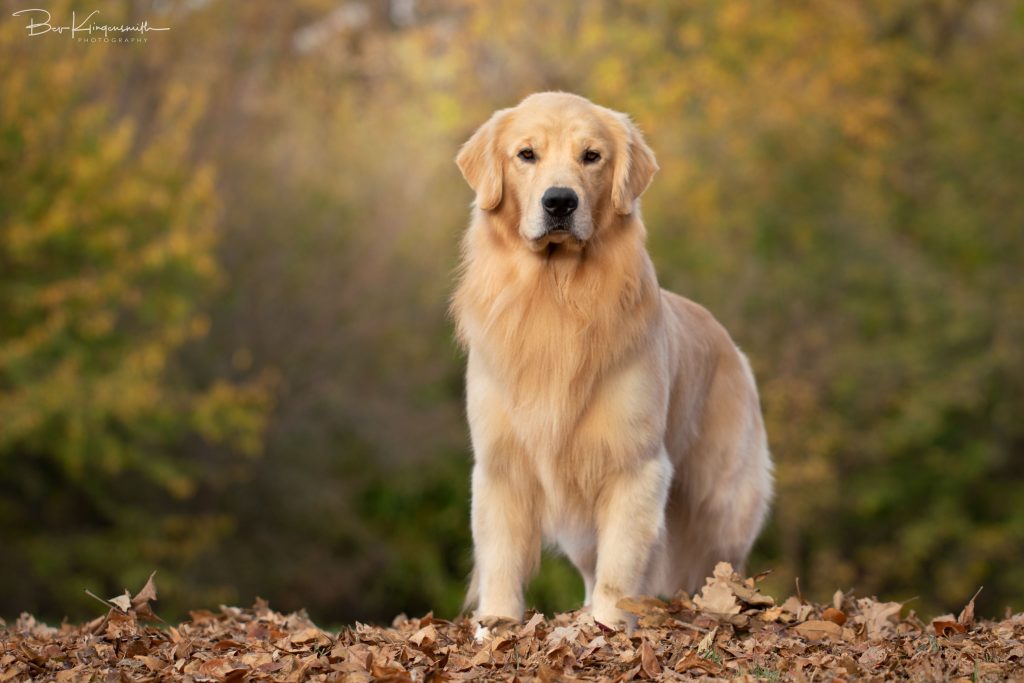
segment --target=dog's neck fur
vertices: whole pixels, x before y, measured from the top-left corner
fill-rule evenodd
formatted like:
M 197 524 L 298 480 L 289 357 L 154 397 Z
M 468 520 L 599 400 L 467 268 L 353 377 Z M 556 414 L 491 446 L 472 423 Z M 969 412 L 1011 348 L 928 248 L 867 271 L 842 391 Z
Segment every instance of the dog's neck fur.
M 524 415 L 534 411 L 552 421 L 553 439 L 563 435 L 587 406 L 568 401 L 569 396 L 587 396 L 595 382 L 611 369 L 626 361 L 656 326 L 653 320 L 661 315 L 661 298 L 653 267 L 644 245 L 645 231 L 637 215 L 614 216 L 583 249 L 567 249 L 563 244 L 553 250 L 531 251 L 508 220 L 498 212 L 477 211 L 465 237 L 460 280 L 450 305 L 460 341 L 473 354 L 488 353 L 480 359 L 496 381 L 508 391 L 509 409 Z

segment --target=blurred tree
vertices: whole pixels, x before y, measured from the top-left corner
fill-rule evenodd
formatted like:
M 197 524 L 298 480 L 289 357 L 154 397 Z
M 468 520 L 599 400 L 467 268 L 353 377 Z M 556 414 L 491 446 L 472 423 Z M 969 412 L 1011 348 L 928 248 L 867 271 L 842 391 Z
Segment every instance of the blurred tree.
M 269 395 L 264 381 L 237 383 L 218 378 L 196 385 L 176 363 L 179 350 L 206 335 L 211 323 L 204 309 L 220 279 L 214 253 L 219 206 L 210 165 L 192 163 L 191 130 L 203 109 L 203 93 L 169 81 L 149 100 L 155 107 L 143 123 L 111 108 L 127 70 L 111 48 L 80 49 L 69 41 L 27 42 L 22 27 L 5 20 L 0 28 L 0 52 L 6 68 L 0 106 L 0 448 L 0 523 L 5 538 L 0 580 L 25 608 L 51 614 L 74 613 L 87 599 L 82 588 L 112 593 L 145 580 L 151 568 L 186 565 L 219 536 L 225 525 L 221 515 L 193 518 L 180 510 L 204 475 L 201 462 L 185 455 L 199 440 L 255 456 L 260 450 Z

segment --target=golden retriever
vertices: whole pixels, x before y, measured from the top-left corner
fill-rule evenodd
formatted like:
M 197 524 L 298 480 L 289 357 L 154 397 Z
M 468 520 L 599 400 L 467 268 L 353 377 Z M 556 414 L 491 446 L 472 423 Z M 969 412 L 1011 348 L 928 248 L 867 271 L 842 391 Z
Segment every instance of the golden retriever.
M 467 601 L 477 605 L 477 617 L 523 618 L 525 584 L 538 566 L 542 541 L 557 545 L 583 574 L 587 604 L 595 620 L 610 627 L 630 627 L 629 616 L 616 606 L 622 596 L 696 590 L 718 561 L 729 561 L 740 571 L 765 518 L 772 490 L 772 468 L 754 379 L 747 361 L 721 325 L 700 305 L 660 288 L 645 243 L 645 231 L 637 203 L 658 168 L 653 153 L 628 117 L 571 94 L 550 92 L 531 95 L 515 107 L 496 112 L 460 149 L 456 162 L 476 196 L 471 223 L 464 237 L 459 281 L 451 305 L 459 339 L 467 349 L 467 411 L 475 460 L 472 478 L 472 522 L 475 567 Z

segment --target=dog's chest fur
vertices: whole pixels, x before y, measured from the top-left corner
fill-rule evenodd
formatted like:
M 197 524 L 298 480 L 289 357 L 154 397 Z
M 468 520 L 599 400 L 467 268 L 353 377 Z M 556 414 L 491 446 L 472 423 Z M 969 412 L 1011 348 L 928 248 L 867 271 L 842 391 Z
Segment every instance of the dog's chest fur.
M 656 408 L 667 390 L 649 385 L 665 375 L 663 369 L 650 367 L 650 357 L 636 352 L 650 343 L 646 337 L 659 327 L 659 292 L 646 254 L 635 254 L 630 267 L 609 270 L 606 263 L 591 269 L 535 260 L 510 276 L 507 272 L 493 279 L 469 266 L 456 297 L 460 334 L 469 348 L 477 386 L 469 386 L 469 410 L 471 423 L 475 413 L 504 416 L 502 425 L 491 424 L 480 433 L 507 435 L 506 448 L 477 447 L 477 457 L 522 457 L 551 502 L 593 498 L 610 472 L 633 460 L 637 449 L 649 448 L 652 435 L 662 434 L 665 418 Z M 488 289 L 491 280 L 505 283 L 501 289 Z

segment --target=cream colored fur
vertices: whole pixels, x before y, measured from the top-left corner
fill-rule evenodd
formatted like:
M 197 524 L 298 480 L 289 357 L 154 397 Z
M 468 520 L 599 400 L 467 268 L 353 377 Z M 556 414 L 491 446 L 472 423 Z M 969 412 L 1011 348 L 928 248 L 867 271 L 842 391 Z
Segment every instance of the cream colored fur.
M 718 322 L 700 305 L 660 289 L 645 244 L 645 231 L 636 203 L 658 169 L 653 154 L 627 117 L 566 93 L 540 93 L 496 114 L 475 133 L 458 154 L 457 163 L 477 195 L 472 220 L 464 239 L 461 275 L 451 304 L 459 339 L 468 349 L 467 410 L 475 459 L 472 481 L 472 523 L 476 571 L 468 599 L 477 602 L 477 617 L 523 618 L 523 587 L 537 567 L 543 541 L 559 546 L 581 572 L 594 619 L 609 626 L 629 626 L 628 616 L 616 606 L 621 596 L 695 590 L 721 559 L 741 569 L 765 517 L 772 492 L 771 465 L 754 379 L 747 361 Z M 572 187 L 580 197 L 571 235 L 545 235 L 540 197 L 550 186 Z M 596 164 L 581 161 L 587 149 L 601 154 Z M 531 163 L 517 156 L 526 147 L 535 153 Z

